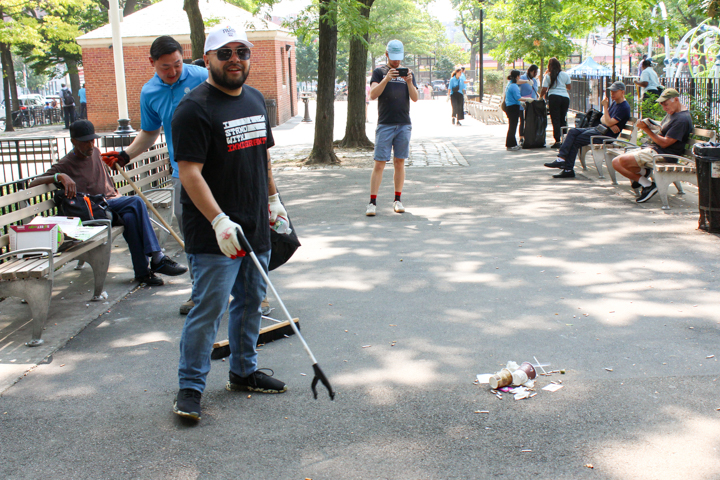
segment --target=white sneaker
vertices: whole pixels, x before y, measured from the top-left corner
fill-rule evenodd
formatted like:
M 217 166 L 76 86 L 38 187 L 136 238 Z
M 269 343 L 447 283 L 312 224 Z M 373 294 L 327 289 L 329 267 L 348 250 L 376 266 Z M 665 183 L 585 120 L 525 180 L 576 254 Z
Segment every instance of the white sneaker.
M 370 203 L 367 205 L 366 212 L 366 216 L 375 216 L 376 214 L 376 205 Z
M 400 201 L 394 201 L 393 206 L 394 211 L 397 213 L 403 213 L 405 212 L 405 208 L 404 207 Z

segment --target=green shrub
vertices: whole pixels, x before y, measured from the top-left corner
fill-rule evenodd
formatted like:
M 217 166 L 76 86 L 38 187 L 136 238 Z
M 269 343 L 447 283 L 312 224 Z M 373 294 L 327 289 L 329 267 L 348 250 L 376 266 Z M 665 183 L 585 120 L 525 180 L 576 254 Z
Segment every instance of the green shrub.
M 486 70 L 483 75 L 484 85 L 484 94 L 503 95 L 503 90 L 504 82 L 507 76 L 504 71 L 488 71 Z

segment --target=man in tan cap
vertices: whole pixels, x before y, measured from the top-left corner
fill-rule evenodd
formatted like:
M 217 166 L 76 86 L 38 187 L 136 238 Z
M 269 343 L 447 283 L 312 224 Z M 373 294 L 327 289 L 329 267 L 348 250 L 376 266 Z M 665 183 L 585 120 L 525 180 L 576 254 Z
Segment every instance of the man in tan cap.
M 636 203 L 644 203 L 657 193 L 657 188 L 654 182 L 648 178 L 652 173 L 652 164 L 653 154 L 683 155 L 690 135 L 694 129 L 691 115 L 687 108 L 680 101 L 679 92 L 671 87 L 664 90 L 661 96 L 656 100 L 667 114 L 661 123 L 659 132 L 652 130 L 646 118 L 638 123 L 638 129 L 642 131 L 652 140 L 645 148 L 633 150 L 625 154 L 616 157 L 611 161 L 615 170 L 632 181 L 634 188 L 642 187 L 641 195 L 636 199 Z

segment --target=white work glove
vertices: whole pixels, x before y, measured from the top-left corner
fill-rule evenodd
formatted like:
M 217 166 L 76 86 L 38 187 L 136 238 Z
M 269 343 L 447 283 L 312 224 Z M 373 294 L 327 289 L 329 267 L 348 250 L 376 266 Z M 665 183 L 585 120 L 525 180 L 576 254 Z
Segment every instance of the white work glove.
M 212 222 L 212 226 L 215 232 L 217 241 L 222 253 L 232 259 L 245 256 L 245 252 L 241 248 L 237 235 L 238 232 L 242 233 L 241 226 L 232 221 L 225 213 L 220 213 Z
M 269 196 L 268 207 L 270 214 L 270 224 L 274 224 L 276 220 L 278 215 L 287 218 L 287 212 L 285 208 L 281 202 L 279 198 L 279 194 L 276 194 Z

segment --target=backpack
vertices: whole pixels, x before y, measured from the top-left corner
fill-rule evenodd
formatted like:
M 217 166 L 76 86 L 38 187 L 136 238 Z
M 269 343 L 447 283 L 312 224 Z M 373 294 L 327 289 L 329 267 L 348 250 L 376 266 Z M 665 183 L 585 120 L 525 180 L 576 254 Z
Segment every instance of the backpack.
M 74 105 L 74 99 L 69 89 L 67 89 L 62 91 L 63 99 L 65 107 L 66 106 L 70 106 Z

